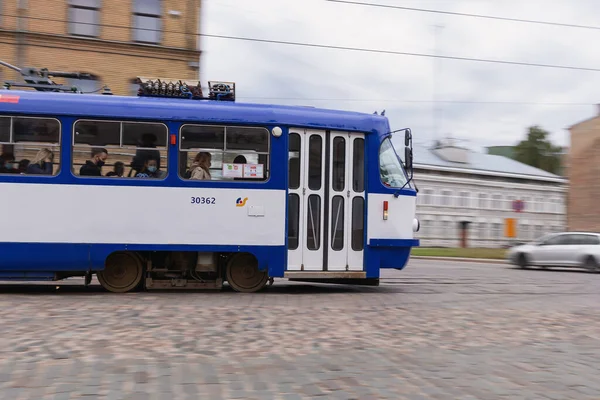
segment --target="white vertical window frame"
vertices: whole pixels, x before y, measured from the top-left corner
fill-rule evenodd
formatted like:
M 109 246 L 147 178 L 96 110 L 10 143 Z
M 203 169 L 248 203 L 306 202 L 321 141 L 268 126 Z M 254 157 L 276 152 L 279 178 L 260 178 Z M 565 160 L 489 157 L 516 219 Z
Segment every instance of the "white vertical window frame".
M 89 37 L 100 37 L 100 16 L 101 0 L 69 0 L 68 15 L 68 31 L 70 35 Z

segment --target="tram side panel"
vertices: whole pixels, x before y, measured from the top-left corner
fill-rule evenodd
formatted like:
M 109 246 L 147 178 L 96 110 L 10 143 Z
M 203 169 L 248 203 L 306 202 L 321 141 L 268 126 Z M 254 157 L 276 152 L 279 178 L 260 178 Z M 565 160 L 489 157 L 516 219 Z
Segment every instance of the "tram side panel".
M 271 276 L 281 276 L 280 268 L 285 258 L 285 190 L 280 190 L 115 186 L 84 184 L 78 185 L 11 183 L 1 183 L 4 209 L 11 211 L 3 217 L 4 229 L 0 231 L 0 248 L 3 255 L 0 259 L 1 271 L 44 271 L 48 272 L 102 270 L 107 256 L 116 251 L 190 251 L 211 252 L 230 251 L 234 252 L 249 251 L 257 257 L 260 269 L 268 268 Z M 24 220 L 30 226 L 24 230 Z

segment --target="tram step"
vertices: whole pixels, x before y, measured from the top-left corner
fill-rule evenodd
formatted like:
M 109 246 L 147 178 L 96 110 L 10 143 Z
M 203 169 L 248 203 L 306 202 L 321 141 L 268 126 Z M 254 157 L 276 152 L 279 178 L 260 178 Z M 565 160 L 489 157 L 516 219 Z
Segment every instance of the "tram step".
M 297 279 L 366 279 L 366 271 L 286 271 L 284 274 L 284 278 Z

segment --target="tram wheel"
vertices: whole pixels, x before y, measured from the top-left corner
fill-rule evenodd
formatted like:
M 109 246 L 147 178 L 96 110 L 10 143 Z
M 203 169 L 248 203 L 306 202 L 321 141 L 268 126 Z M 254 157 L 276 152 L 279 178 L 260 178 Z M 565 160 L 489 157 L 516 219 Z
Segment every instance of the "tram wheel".
M 135 289 L 141 282 L 143 275 L 143 269 L 141 261 L 135 254 L 124 252 L 119 252 L 109 255 L 106 261 L 104 270 L 97 272 L 98 280 L 105 289 L 111 292 L 118 293 L 124 293 Z
M 258 268 L 258 260 L 252 254 L 246 253 L 241 253 L 233 256 L 227 264 L 226 277 L 229 284 L 235 291 L 249 293 L 256 292 L 264 288 L 268 280 L 268 272 L 265 270 L 261 272 Z

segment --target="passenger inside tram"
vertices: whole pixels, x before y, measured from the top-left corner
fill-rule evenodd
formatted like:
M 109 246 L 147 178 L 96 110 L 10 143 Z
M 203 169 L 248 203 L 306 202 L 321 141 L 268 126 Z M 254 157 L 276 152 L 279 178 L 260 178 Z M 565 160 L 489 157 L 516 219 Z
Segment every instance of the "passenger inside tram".
M 15 159 L 13 154 L 11 153 L 3 153 L 0 157 L 0 172 L 3 173 L 12 173 L 14 174 L 18 173 L 17 164 L 15 163 Z
M 154 159 L 155 158 L 151 158 L 146 160 L 140 171 L 134 176 L 137 178 L 165 178 L 166 173 L 158 168 L 158 160 Z
M 198 180 L 211 180 L 210 168 L 211 164 L 211 154 L 207 152 L 200 152 L 194 159 L 192 165 L 186 175 L 187 179 Z
M 34 174 L 53 175 L 53 166 L 54 154 L 50 149 L 44 148 L 39 151 L 35 157 L 28 166 L 26 172 L 28 174 Z
M 233 164 L 247 164 L 247 160 L 245 156 L 243 155 L 239 155 L 235 157 L 233 161 Z M 234 178 L 235 181 L 242 181 L 247 180 L 249 179 L 241 178 Z
M 106 175 L 106 176 L 111 177 L 123 177 L 125 172 L 125 166 L 123 162 L 120 161 L 116 161 L 114 165 L 113 171 L 109 171 Z
M 153 159 L 157 161 L 156 167 L 158 171 L 160 168 L 160 150 L 155 150 L 157 138 L 155 134 L 149 133 L 144 133 L 139 144 L 140 148 L 136 150 L 136 153 L 131 163 L 130 177 L 133 173 L 137 177 L 137 173 L 141 172 L 145 165 L 148 160 Z
M 103 148 L 94 148 L 91 152 L 91 159 L 86 161 L 85 165 L 80 168 L 80 176 L 102 176 L 101 169 L 105 162 L 108 156 L 108 151 Z
M 26 159 L 22 159 L 22 160 L 18 162 L 18 173 L 21 174 L 26 174 L 27 169 L 30 163 L 30 160 Z

